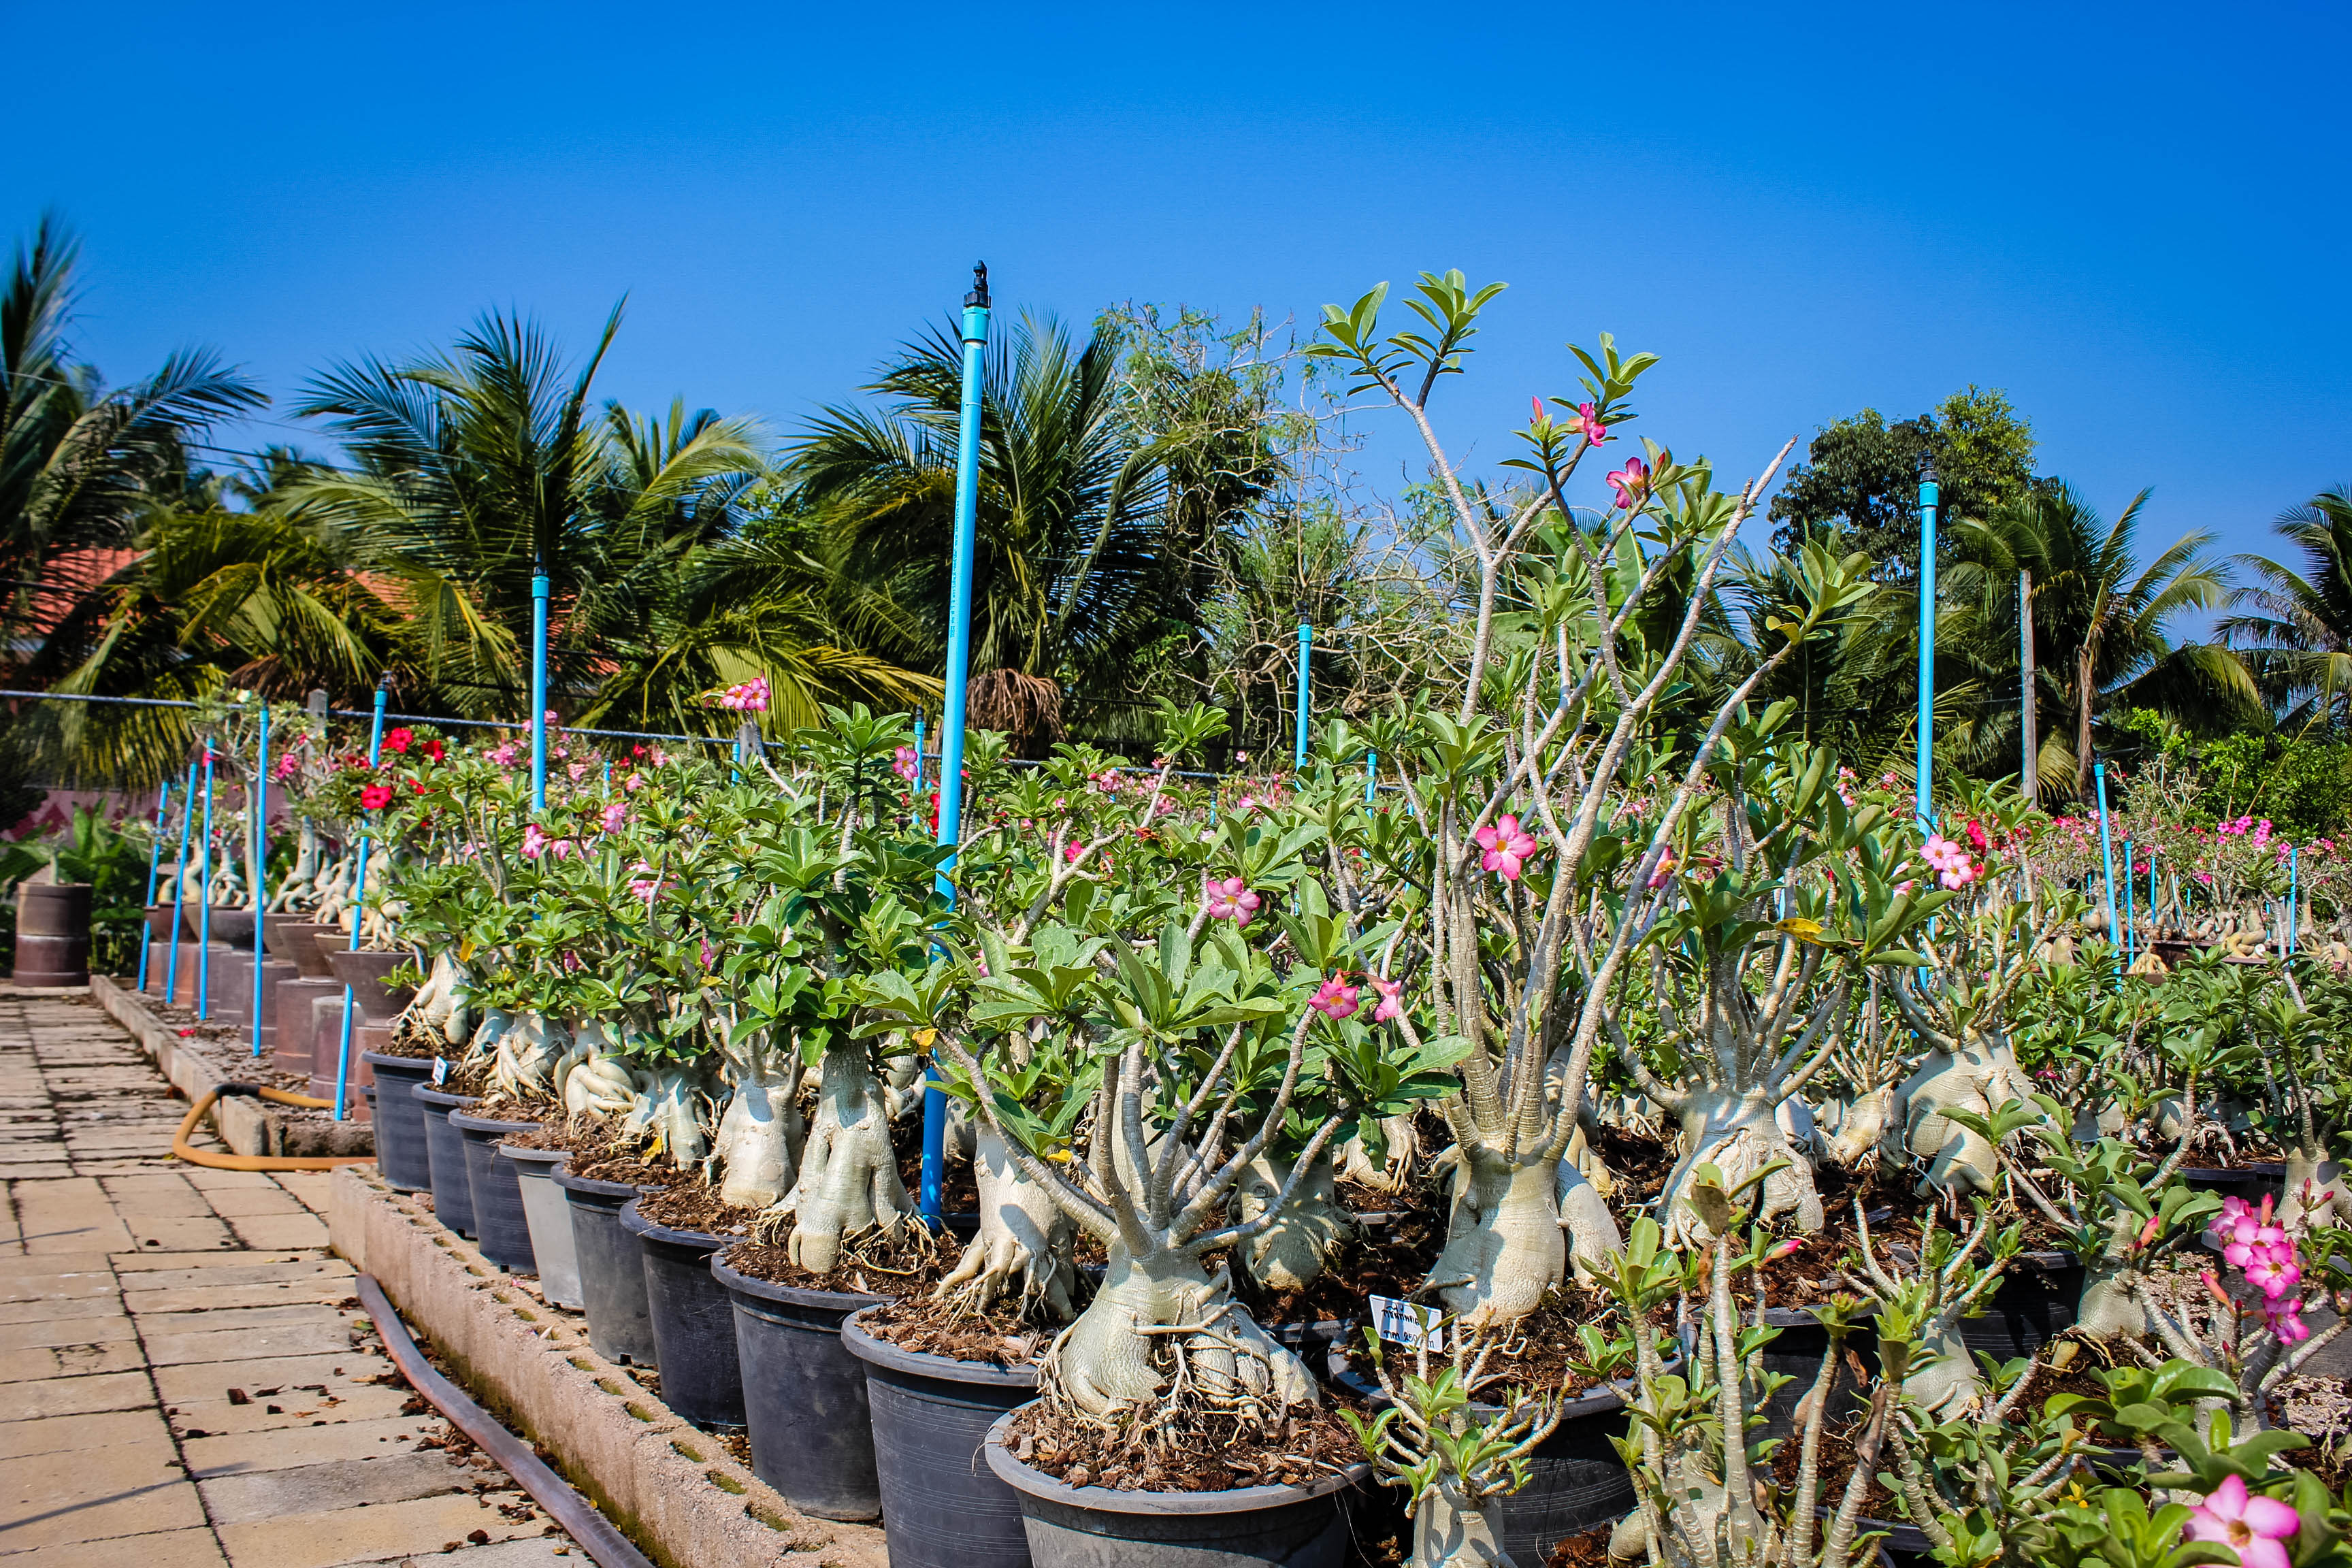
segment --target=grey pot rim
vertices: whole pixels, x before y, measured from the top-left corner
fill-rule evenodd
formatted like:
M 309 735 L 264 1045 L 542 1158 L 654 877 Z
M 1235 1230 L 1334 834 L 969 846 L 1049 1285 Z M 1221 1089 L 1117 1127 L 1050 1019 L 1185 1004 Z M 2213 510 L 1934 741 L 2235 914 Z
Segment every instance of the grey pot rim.
M 537 1121 L 510 1121 L 502 1119 L 476 1117 L 454 1109 L 449 1113 L 450 1125 L 463 1131 L 477 1135 L 498 1134 L 501 1136 L 513 1131 L 530 1131 L 539 1130 L 543 1124 Z
M 746 1238 L 722 1237 L 723 1247 L 710 1260 L 714 1278 L 731 1291 L 762 1300 L 807 1309 L 855 1310 L 892 1302 L 898 1298 L 872 1292 L 839 1292 L 783 1285 L 743 1274 L 726 1264 L 725 1254 Z
M 969 1361 L 927 1352 L 909 1351 L 876 1338 L 858 1321 L 876 1302 L 852 1311 L 843 1321 L 841 1334 L 845 1348 L 862 1361 L 894 1372 L 975 1386 L 1032 1389 L 1036 1388 L 1041 1370 L 1035 1366 L 1004 1367 L 991 1362 Z M 714 1259 L 714 1273 L 720 1267 Z
M 579 1193 L 592 1196 L 628 1198 L 664 1189 L 607 1181 L 575 1174 L 567 1169 L 560 1169 L 551 1173 L 551 1179 L 567 1191 Z
M 645 1194 L 642 1190 L 619 1209 L 619 1219 L 625 1229 L 642 1238 L 686 1248 L 701 1248 L 714 1253 L 742 1238 L 719 1236 L 672 1227 L 645 1217 L 639 1210 L 639 1202 Z
M 363 1050 L 359 1053 L 360 1058 L 380 1072 L 385 1068 L 419 1070 L 429 1076 L 433 1063 L 437 1058 L 419 1058 Z
M 425 1105 L 455 1110 L 458 1108 L 478 1103 L 480 1097 L 452 1094 L 434 1088 L 429 1081 L 415 1084 L 411 1089 L 412 1096 Z
M 1005 1447 L 1005 1434 L 1013 1421 L 1037 1402 L 1033 1401 L 1008 1412 L 992 1424 L 982 1447 L 992 1473 L 1015 1491 L 1069 1508 L 1096 1512 L 1146 1517 L 1193 1516 L 1247 1513 L 1279 1508 L 1327 1496 L 1370 1476 L 1371 1465 L 1361 1461 L 1305 1487 L 1272 1485 L 1213 1491 L 1178 1492 L 1069 1487 L 1021 1462 Z
M 551 1150 L 517 1147 L 502 1142 L 496 1146 L 498 1154 L 520 1163 L 537 1163 L 551 1166 L 567 1160 L 573 1151 L 568 1150 Z

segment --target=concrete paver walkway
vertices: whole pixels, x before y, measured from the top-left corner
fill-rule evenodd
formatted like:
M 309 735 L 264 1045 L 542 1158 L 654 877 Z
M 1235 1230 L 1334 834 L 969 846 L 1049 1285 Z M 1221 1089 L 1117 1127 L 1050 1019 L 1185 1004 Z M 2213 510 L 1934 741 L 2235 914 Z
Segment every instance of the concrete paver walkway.
M 588 1561 L 505 1476 L 415 1397 L 384 1356 L 352 1289 L 351 1267 L 327 1250 L 325 1173 L 226 1173 L 184 1165 L 167 1152 L 184 1108 L 128 1036 L 80 993 L 20 992 L 0 983 L 0 1174 L 9 1201 L 0 1217 L 0 1568 L 322 1568 L 428 1558 L 446 1568 L 583 1568 Z

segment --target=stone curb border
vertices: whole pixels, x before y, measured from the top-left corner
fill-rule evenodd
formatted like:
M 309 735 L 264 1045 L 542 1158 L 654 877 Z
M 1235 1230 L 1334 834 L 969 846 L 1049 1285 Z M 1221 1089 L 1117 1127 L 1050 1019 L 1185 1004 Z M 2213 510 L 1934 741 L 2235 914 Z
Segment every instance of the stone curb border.
M 881 1529 L 803 1516 L 730 1457 L 719 1442 L 689 1424 L 589 1346 L 583 1319 L 547 1305 L 436 1221 L 420 1197 L 394 1193 L 370 1169 L 346 1166 L 332 1173 L 327 1219 L 333 1250 L 378 1281 L 418 1337 L 428 1342 L 446 1372 L 509 1426 L 533 1441 L 560 1472 L 662 1568 L 887 1568 Z
M 368 1122 L 332 1123 L 320 1115 L 299 1115 L 254 1098 L 236 1097 L 216 1100 L 210 1114 L 216 1131 L 233 1152 L 242 1155 L 311 1157 L 373 1153 L 373 1131 Z M 97 1005 L 130 1032 L 160 1070 L 192 1103 L 229 1079 L 199 1051 L 184 1048 L 176 1033 L 149 1010 L 144 997 L 120 979 L 93 973 L 88 986 Z

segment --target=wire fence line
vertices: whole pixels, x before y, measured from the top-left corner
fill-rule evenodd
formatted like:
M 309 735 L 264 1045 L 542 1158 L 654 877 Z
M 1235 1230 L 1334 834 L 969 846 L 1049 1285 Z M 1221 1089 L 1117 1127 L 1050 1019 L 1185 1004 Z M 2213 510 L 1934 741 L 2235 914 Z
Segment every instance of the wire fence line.
M 149 699 L 36 690 L 0 689 L 0 700 L 27 700 L 195 710 L 205 704 L 184 700 Z M 626 740 L 724 746 L 735 745 L 735 736 L 621 731 L 556 724 L 562 734 Z M 478 720 L 387 711 L 383 717 L 394 721 L 528 732 L 530 721 Z M 1171 777 L 1219 781 L 1256 778 L 1261 774 L 1226 771 L 1171 769 Z M 329 716 L 372 721 L 373 710 L 329 710 Z M 1154 773 L 1159 770 L 1135 763 L 1118 763 L 1113 771 L 1140 773 Z M 1036 759 L 1006 759 L 1006 766 L 1039 768 L 1045 764 Z M 921 763 L 938 763 L 941 753 L 920 750 L 916 755 Z M 1376 787 L 1391 791 L 1401 786 L 1382 783 Z

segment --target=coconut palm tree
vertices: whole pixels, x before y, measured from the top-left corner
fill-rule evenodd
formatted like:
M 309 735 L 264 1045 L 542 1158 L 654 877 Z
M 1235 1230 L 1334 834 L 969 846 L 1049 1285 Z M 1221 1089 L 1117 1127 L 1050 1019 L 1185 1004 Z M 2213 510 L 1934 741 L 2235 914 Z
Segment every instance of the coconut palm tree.
M 2222 640 L 2241 650 L 2263 695 L 2290 721 L 2343 722 L 2352 703 L 2352 489 L 2339 485 L 2280 515 L 2275 530 L 2302 552 L 2300 570 L 2258 553 L 2235 558 L 2256 579 L 2232 595 L 2234 613 L 2219 623 Z
M 2207 556 L 2214 537 L 2205 531 L 2187 533 L 2141 566 L 2137 535 L 2150 492 L 2143 489 L 2110 525 L 2070 486 L 2036 491 L 1961 528 L 1962 547 L 1973 567 L 2011 585 L 2020 568 L 2032 572 L 2038 703 L 2045 693 L 2072 720 L 2068 733 L 2047 730 L 2036 763 L 2044 789 L 2062 788 L 2069 779 L 2078 796 L 2091 793 L 2095 726 L 2101 708 L 2119 702 L 2209 724 L 2218 719 L 2251 715 L 2259 706 L 2248 668 L 2232 650 L 2218 644 L 2173 641 L 2174 627 L 2185 615 L 2221 608 L 2231 595 L 2223 570 Z
M 1181 594 L 1194 567 L 1168 528 L 1166 461 L 1191 432 L 1153 437 L 1123 415 L 1117 383 L 1118 334 L 1107 321 L 1078 349 L 1055 321 L 1025 319 L 989 344 L 983 377 L 976 555 L 971 586 L 971 722 L 1013 734 L 1033 753 L 1061 732 L 1065 692 L 1091 677 L 1111 671 L 1163 626 L 1162 606 Z M 955 333 L 934 330 L 908 345 L 866 390 L 889 400 L 882 411 L 829 405 L 789 449 L 783 466 L 793 503 L 815 521 L 829 563 L 861 566 L 920 627 L 945 628 L 961 380 L 961 345 Z
M 372 683 L 398 641 L 396 612 L 352 566 L 362 555 L 348 530 L 330 520 L 300 519 L 267 506 L 257 511 L 153 509 L 131 559 L 78 598 L 27 664 L 27 678 L 54 691 L 195 701 L 241 689 L 291 700 L 318 687 L 352 692 Z M 173 770 L 192 742 L 188 709 L 41 704 L 19 738 L 59 774 L 150 784 Z
M 0 295 L 0 560 L 9 584 L 0 602 L 0 646 L 20 647 L 26 637 L 61 618 L 110 563 L 101 552 L 127 550 L 145 514 L 159 501 L 178 499 L 188 478 L 184 439 L 219 420 L 258 407 L 268 399 L 208 349 L 174 353 L 152 375 L 110 393 L 94 369 L 75 360 L 68 336 L 76 303 L 79 242 L 54 216 L 44 216 L 28 243 L 19 247 Z

